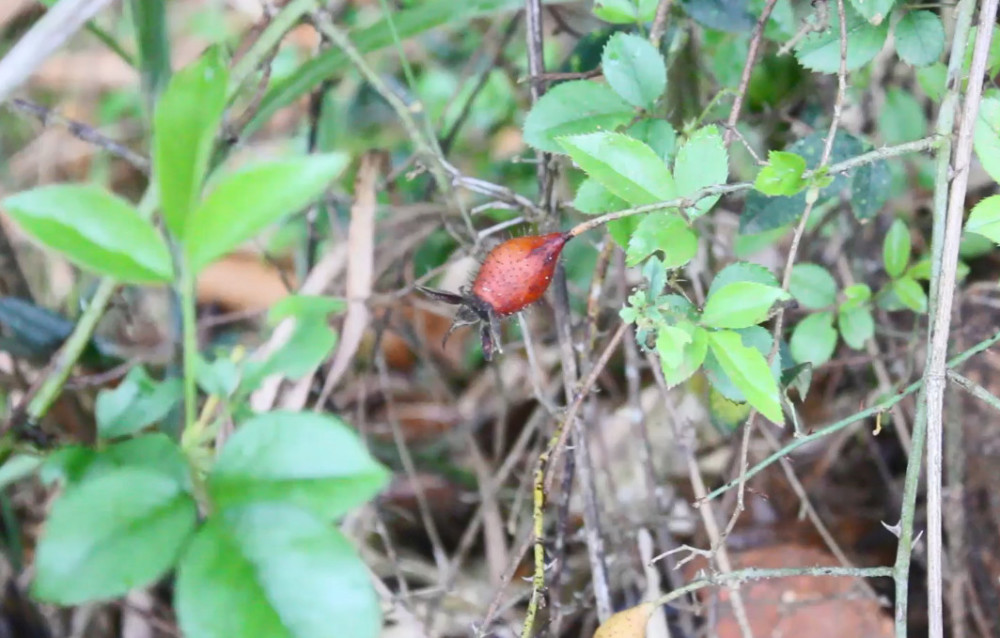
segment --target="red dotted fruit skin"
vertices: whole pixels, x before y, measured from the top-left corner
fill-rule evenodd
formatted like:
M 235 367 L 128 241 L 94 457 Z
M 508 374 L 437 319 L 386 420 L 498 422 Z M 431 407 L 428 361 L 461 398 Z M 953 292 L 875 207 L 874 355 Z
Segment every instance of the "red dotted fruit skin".
M 541 298 L 549 286 L 560 253 L 570 236 L 565 233 L 551 233 L 545 235 L 520 237 L 508 240 L 493 249 L 485 258 L 472 286 L 472 293 L 491 308 L 493 312 L 500 316 L 510 315 L 521 310 Z

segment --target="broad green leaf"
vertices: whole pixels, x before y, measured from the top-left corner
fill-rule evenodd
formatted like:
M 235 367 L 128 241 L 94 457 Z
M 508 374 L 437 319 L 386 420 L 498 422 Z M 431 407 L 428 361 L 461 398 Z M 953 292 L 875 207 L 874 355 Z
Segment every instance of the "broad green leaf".
M 833 326 L 833 312 L 822 312 L 809 315 L 799 322 L 794 329 L 790 342 L 790 346 L 794 359 L 800 363 L 808 362 L 817 367 L 829 361 L 835 351 L 837 340 L 837 332 Z
M 982 200 L 974 206 L 966 222 L 965 231 L 985 237 L 1000 244 L 1000 195 L 992 195 Z
M 796 194 L 806 187 L 806 183 L 802 176 L 806 169 L 805 159 L 799 155 L 789 152 L 771 150 L 768 156 L 769 163 L 760 172 L 755 180 L 754 187 L 765 195 L 772 196 L 784 195 L 789 196 Z
M 885 102 L 878 116 L 880 134 L 886 143 L 894 145 L 918 139 L 927 134 L 928 123 L 921 104 L 916 99 L 911 92 L 902 90 L 897 87 L 892 87 L 887 91 Z
M 894 27 L 894 39 L 896 51 L 904 61 L 915 66 L 926 66 L 938 61 L 944 49 L 945 41 L 945 32 L 941 21 L 936 13 L 925 10 L 907 12 Z
M 711 29 L 728 32 L 737 33 L 750 31 L 757 20 L 748 11 L 748 2 L 744 0 L 682 0 L 681 5 L 689 16 L 702 25 Z
M 306 511 L 285 503 L 263 503 L 217 512 L 206 522 L 192 540 L 180 560 L 176 584 L 175 602 L 182 633 L 190 638 L 234 638 L 241 635 L 277 638 L 378 638 L 382 623 L 379 603 L 367 570 L 348 540 L 335 528 Z
M 940 62 L 936 62 L 930 65 L 916 69 L 916 76 L 918 83 L 928 97 L 935 101 L 939 101 L 942 97 L 946 88 L 947 68 L 945 64 Z
M 301 413 L 276 411 L 256 415 L 238 428 L 223 448 L 208 479 L 208 490 L 216 506 L 223 509 L 254 502 L 280 500 L 311 509 L 325 519 L 335 519 L 372 497 L 382 488 L 388 477 L 387 471 L 371 457 L 354 432 L 336 417 L 306 412 Z
M 851 4 L 855 10 L 867 19 L 873 25 L 881 25 L 889 15 L 896 0 L 851 0 Z
M 168 229 L 178 238 L 183 239 L 187 233 L 187 223 L 200 198 L 202 185 L 225 105 L 228 80 L 228 73 L 219 48 L 212 48 L 196 61 L 173 76 L 156 105 L 153 118 L 153 169 L 157 184 L 164 219 Z
M 39 599 L 62 605 L 71 605 L 119 597 L 132 590 L 151 585 L 172 567 L 181 548 L 195 528 L 197 509 L 194 501 L 177 482 L 162 474 L 129 467 L 91 479 L 57 499 L 48 519 L 37 550 L 32 594 Z
M 731 283 L 742 281 L 754 282 L 773 287 L 780 287 L 775 275 L 766 267 L 750 262 L 735 262 L 724 267 L 714 278 L 710 286 L 707 297 L 711 297 L 722 288 Z
M 810 263 L 798 263 L 793 267 L 789 289 L 790 294 L 803 306 L 812 309 L 821 309 L 831 306 L 836 302 L 837 288 L 837 283 L 828 270 L 816 264 Z
M 858 168 L 855 172 L 851 185 L 850 202 L 855 218 L 862 222 L 872 219 L 882 208 L 889 199 L 891 192 L 891 175 L 888 163 L 884 159 Z
M 648 40 L 634 34 L 616 33 L 610 38 L 605 47 L 602 58 L 602 71 L 607 82 L 618 95 L 631 105 L 649 110 L 653 109 L 666 87 L 667 80 L 665 63 L 662 55 Z
M 738 403 L 746 403 L 746 396 L 738 386 L 731 380 L 714 355 L 709 350 L 703 365 L 707 377 L 711 385 L 728 399 Z M 733 331 L 740 335 L 743 345 L 756 349 L 766 360 L 769 355 L 773 344 L 773 339 L 770 331 L 758 325 Z M 783 363 L 790 365 L 794 362 L 788 344 L 780 343 L 778 353 L 770 366 L 773 376 L 777 383 L 781 378 L 781 372 L 784 367 Z
M 197 272 L 283 217 L 299 210 L 318 198 L 347 165 L 347 157 L 339 152 L 270 162 L 249 167 L 224 177 L 191 216 L 187 225 L 189 233 L 185 243 L 185 250 L 190 267 Z
M 708 346 L 708 331 L 689 322 L 681 322 L 675 327 L 666 327 L 676 331 L 680 331 L 688 334 L 688 341 L 684 342 L 678 354 L 673 354 L 676 350 L 677 342 L 684 339 L 674 334 L 663 338 L 658 330 L 656 346 L 661 359 L 661 366 L 668 388 L 674 387 L 690 378 L 699 368 L 705 360 Z M 666 351 L 668 357 L 663 357 Z
M 137 432 L 163 419 L 180 400 L 182 393 L 182 384 L 180 378 L 174 377 L 159 381 L 151 379 L 142 366 L 131 369 L 119 385 L 113 389 L 100 391 L 97 396 L 95 411 L 98 433 L 102 438 L 113 438 Z
M 715 126 L 708 126 L 698 130 L 687 139 L 679 149 L 674 167 L 674 176 L 678 196 L 687 197 L 706 187 L 725 184 L 728 177 L 728 154 L 721 136 Z M 708 212 L 720 199 L 718 194 L 698 200 L 688 211 L 689 217 L 695 218 Z
M 784 420 L 780 402 L 780 396 L 778 386 L 764 356 L 756 348 L 744 346 L 740 335 L 734 331 L 723 330 L 708 333 L 709 346 L 715 359 L 733 382 L 745 394 L 747 402 L 775 424 L 784 425 Z
M 603 21 L 615 24 L 627 24 L 647 22 L 653 19 L 657 5 L 657 0 L 595 0 L 593 10 L 595 16 Z
M 603 130 L 611 131 L 629 122 L 635 115 L 634 108 L 617 95 L 609 86 L 588 80 L 579 80 L 562 83 L 553 87 L 531 108 L 524 122 L 524 142 L 537 149 L 554 153 L 565 153 L 564 147 L 559 143 L 558 138 Z
M 677 192 L 672 175 L 664 163 L 648 145 L 623 134 L 607 132 L 562 137 L 558 140 L 576 163 L 590 176 L 612 193 L 634 206 L 651 204 L 676 198 Z
M 968 260 L 984 256 L 995 250 L 996 248 L 995 242 L 982 235 L 966 230 L 962 234 L 959 250 L 960 258 Z M 0 300 L 0 306 L 2 306 L 2 300 Z
M 231 358 L 220 356 L 210 361 L 199 355 L 196 360 L 196 379 L 198 387 L 208 395 L 222 398 L 229 397 L 235 392 L 240 380 L 240 372 L 238 366 Z
M 740 234 L 755 234 L 789 225 L 800 217 L 805 207 L 805 193 L 800 193 L 794 196 L 783 196 L 769 197 L 753 189 L 748 193 L 743 214 L 740 217 Z M 813 133 L 789 146 L 786 150 L 802 156 L 810 168 L 816 169 L 822 156 L 825 143 L 826 131 Z M 861 154 L 865 150 L 861 140 L 838 129 L 835 136 L 829 163 L 836 163 Z M 817 204 L 821 204 L 833 197 L 840 197 L 842 192 L 851 185 L 855 177 L 841 174 L 834 176 L 833 182 L 820 190 Z
M 744 328 L 758 324 L 768 318 L 772 308 L 776 302 L 789 298 L 788 293 L 779 288 L 754 282 L 741 281 L 728 284 L 709 297 L 702 314 L 701 323 L 707 327 L 735 329 Z
M 915 280 L 909 277 L 903 277 L 893 282 L 892 289 L 902 304 L 914 311 L 921 314 L 927 312 L 927 296 L 921 285 Z
M 837 6 L 831 3 L 829 7 L 829 17 L 827 28 L 823 31 L 810 33 L 796 47 L 796 55 L 800 63 L 807 68 L 817 72 L 830 73 L 839 73 L 841 59 L 840 50 L 840 39 L 839 14 Z M 856 70 L 871 61 L 881 50 L 887 37 L 889 22 L 884 20 L 878 25 L 873 25 L 863 16 L 857 13 L 849 4 L 845 6 L 847 46 L 846 67 L 848 71 Z
M 1000 182 L 1000 98 L 994 94 L 983 98 L 980 103 L 974 133 L 973 141 L 976 154 L 985 171 L 996 181 Z
M 152 224 L 142 218 L 128 202 L 96 186 L 57 184 L 22 192 L 5 198 L 2 203 L 7 212 L 25 231 L 42 244 L 63 254 L 72 262 L 83 268 L 131 283 L 167 282 L 173 278 L 172 264 L 167 246 Z
M 598 215 L 628 208 L 628 203 L 611 193 L 598 182 L 591 178 L 587 178 L 580 184 L 572 206 L 585 214 Z
M 910 260 L 911 248 L 911 241 L 909 229 L 904 221 L 900 219 L 896 219 L 891 226 L 884 240 L 883 249 L 883 260 L 887 274 L 894 279 L 899 278 L 904 272 Z
M 48 457 L 42 470 L 42 478 L 47 484 L 60 479 L 65 485 L 65 489 L 74 489 L 99 477 L 125 469 L 139 469 L 160 474 L 176 482 L 182 489 L 190 491 L 192 487 L 189 464 L 178 445 L 165 434 L 157 432 L 146 434 L 112 444 L 98 450 L 81 446 L 65 446 Z
M 692 342 L 693 325 L 687 330 L 678 326 L 664 325 L 657 330 L 656 349 L 662 361 L 664 368 L 676 368 L 682 363 L 684 348 Z
M 847 345 L 856 350 L 864 348 L 864 343 L 874 335 L 874 321 L 870 308 L 862 306 L 847 308 L 842 306 L 838 312 L 838 325 L 841 336 Z
M 624 131 L 630 136 L 642 141 L 652 148 L 657 155 L 666 162 L 670 162 L 676 153 L 677 135 L 670 123 L 661 119 L 644 118 Z
M 843 292 L 845 300 L 841 305 L 841 309 L 851 309 L 862 306 L 873 296 L 868 284 L 854 284 L 845 288 Z
M 678 213 L 651 212 L 643 215 L 637 227 L 631 235 L 626 252 L 626 262 L 628 266 L 638 265 L 647 257 L 657 251 L 662 252 L 665 268 L 677 268 L 684 265 L 694 257 L 697 252 L 698 244 L 697 236 Z

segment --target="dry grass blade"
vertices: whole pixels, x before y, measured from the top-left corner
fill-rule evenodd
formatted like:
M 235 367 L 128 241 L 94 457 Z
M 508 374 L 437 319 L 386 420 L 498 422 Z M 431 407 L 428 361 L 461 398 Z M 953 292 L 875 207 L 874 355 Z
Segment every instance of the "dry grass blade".
M 351 210 L 351 219 L 348 232 L 349 256 L 347 267 L 347 287 L 348 307 L 337 350 L 327 376 L 317 405 L 322 406 L 350 364 L 361 342 L 364 331 L 371 317 L 366 303 L 372 289 L 374 254 L 374 242 L 377 177 L 386 160 L 381 152 L 370 151 L 363 156 L 355 184 L 355 200 Z
M 6 101 L 14 90 L 18 88 L 45 59 L 58 48 L 76 31 L 107 4 L 111 0 L 63 0 L 45 14 L 17 43 L 0 62 L 0 103 Z

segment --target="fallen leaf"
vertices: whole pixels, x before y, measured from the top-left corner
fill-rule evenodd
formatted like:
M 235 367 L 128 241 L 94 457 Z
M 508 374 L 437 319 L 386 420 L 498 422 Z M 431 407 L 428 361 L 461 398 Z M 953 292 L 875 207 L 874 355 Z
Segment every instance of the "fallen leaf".
M 646 602 L 614 614 L 598 627 L 593 638 L 645 638 L 646 625 L 656 607 L 652 602 Z

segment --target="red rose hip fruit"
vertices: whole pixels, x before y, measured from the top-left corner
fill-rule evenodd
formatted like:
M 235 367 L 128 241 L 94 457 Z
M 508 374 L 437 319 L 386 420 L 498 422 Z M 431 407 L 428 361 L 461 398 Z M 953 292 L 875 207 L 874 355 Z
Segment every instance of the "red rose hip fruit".
M 498 245 L 487 254 L 472 284 L 471 291 L 462 290 L 462 295 L 420 287 L 421 291 L 438 300 L 460 306 L 451 329 L 445 337 L 445 341 L 454 329 L 462 325 L 481 323 L 481 337 L 485 358 L 491 361 L 494 349 L 499 350 L 499 319 L 517 312 L 540 299 L 548 288 L 560 253 L 572 235 L 558 232 L 546 234 L 513 238 Z

